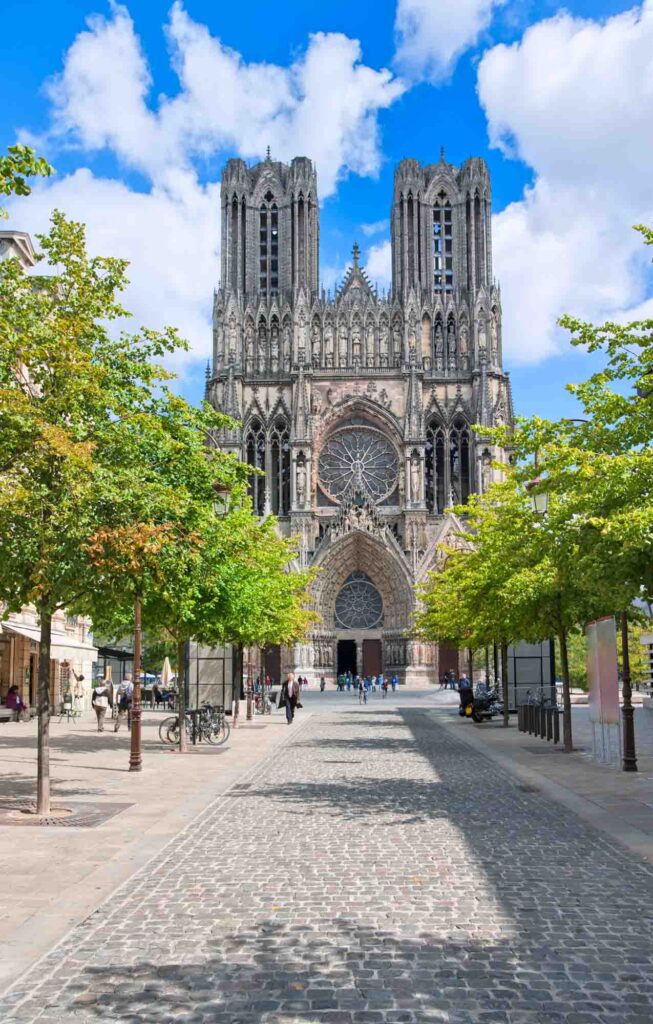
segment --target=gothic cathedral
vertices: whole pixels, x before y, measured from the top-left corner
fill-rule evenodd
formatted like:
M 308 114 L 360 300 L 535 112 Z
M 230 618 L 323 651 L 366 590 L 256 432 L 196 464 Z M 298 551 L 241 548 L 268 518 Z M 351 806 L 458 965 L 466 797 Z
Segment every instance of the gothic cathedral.
M 299 535 L 301 564 L 318 567 L 313 601 L 321 619 L 307 642 L 281 652 L 281 669 L 329 679 L 344 670 L 395 675 L 410 686 L 431 683 L 455 663 L 455 653 L 410 638 L 417 586 L 438 563 L 438 545 L 459 527 L 450 509 L 491 483 L 494 461 L 506 458 L 473 425 L 489 426 L 512 422 L 511 384 L 502 367 L 501 295 L 492 278 L 491 189 L 486 162 L 474 157 L 458 168 L 446 162 L 442 153 L 439 163 L 423 166 L 413 159 L 403 160 L 395 169 L 392 208 L 392 289 L 382 297 L 370 283 L 354 244 L 350 269 L 332 296 L 319 286 L 319 211 L 316 172 L 309 158 L 297 157 L 288 165 L 268 159 L 250 168 L 240 159 L 229 160 L 222 174 L 222 276 L 214 301 L 213 372 L 207 384 L 210 401 L 241 424 L 219 441 L 266 474 L 252 477 L 251 496 L 257 513 L 277 515 L 282 533 Z

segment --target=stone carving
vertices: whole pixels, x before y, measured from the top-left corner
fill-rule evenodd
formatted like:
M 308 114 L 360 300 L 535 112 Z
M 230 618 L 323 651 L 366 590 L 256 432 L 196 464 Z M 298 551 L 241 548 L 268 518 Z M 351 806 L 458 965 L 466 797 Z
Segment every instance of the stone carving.
M 283 358 L 284 368 L 288 369 L 291 364 L 291 328 L 289 323 L 285 320 L 283 328 Z
M 460 324 L 459 339 L 459 348 L 461 368 L 463 370 L 468 368 L 468 328 L 466 322 L 464 321 Z
M 370 367 L 374 366 L 375 360 L 375 343 L 374 326 L 373 322 L 369 322 L 367 327 L 366 344 L 366 365 Z
M 315 368 L 320 366 L 320 330 L 318 321 L 314 321 L 312 331 L 312 340 L 311 344 L 312 348 L 312 364 Z
M 487 338 L 485 322 L 484 320 L 480 320 L 478 328 L 478 346 L 479 352 L 485 352 L 487 348 Z
M 258 372 L 261 374 L 265 372 L 267 359 L 266 360 L 267 337 L 266 326 L 262 323 L 259 325 L 258 340 Z
M 492 457 L 490 452 L 486 449 L 482 454 L 481 463 L 481 481 L 482 487 L 481 489 L 483 494 L 487 493 L 492 482 Z
M 444 367 L 444 343 L 442 325 L 440 320 L 436 321 L 434 342 L 435 352 L 435 366 L 437 371 L 442 371 Z
M 346 323 L 340 325 L 339 338 L 339 363 L 340 367 L 346 367 L 348 360 L 348 335 Z
M 301 364 L 305 361 L 306 351 L 306 319 L 303 310 L 299 313 L 298 324 L 298 360 Z
M 456 369 L 456 337 L 454 321 L 451 318 L 448 322 L 447 331 L 447 339 L 448 361 L 449 370 L 452 371 Z
M 362 351 L 361 328 L 360 322 L 356 319 L 354 322 L 352 330 L 352 354 L 353 364 L 356 366 L 360 366 L 362 361 Z
M 333 326 L 331 321 L 327 321 L 324 330 L 324 332 L 325 365 L 329 368 L 334 366 L 334 343 Z
M 303 508 L 305 504 L 306 492 L 306 469 L 303 462 L 298 462 L 297 466 L 296 475 L 297 504 L 301 508 Z
M 232 313 L 229 319 L 229 351 L 228 360 L 230 364 L 235 363 L 238 338 L 238 327 L 235 315 Z
M 496 315 L 494 312 L 491 317 L 490 326 L 490 354 L 492 363 L 496 363 L 498 352 L 498 329 Z
M 402 333 L 399 324 L 395 324 L 393 331 L 393 350 L 392 355 L 393 361 L 393 365 L 397 366 L 401 365 L 402 343 Z
M 277 323 L 274 321 L 271 330 L 271 367 L 273 372 L 277 372 L 279 367 L 280 344 L 279 341 L 279 328 Z
M 411 459 L 410 466 L 411 499 L 413 503 L 419 503 L 421 500 L 421 462 L 418 455 L 414 454 Z
M 250 319 L 248 320 L 245 329 L 245 362 L 247 368 L 250 372 L 254 370 L 254 326 Z

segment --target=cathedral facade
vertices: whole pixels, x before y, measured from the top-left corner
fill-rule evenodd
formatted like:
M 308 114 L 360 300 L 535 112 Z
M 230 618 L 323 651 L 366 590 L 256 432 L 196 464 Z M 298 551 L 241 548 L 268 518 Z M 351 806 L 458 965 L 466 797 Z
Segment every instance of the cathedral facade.
M 424 166 L 409 158 L 396 166 L 391 210 L 392 288 L 381 296 L 369 281 L 354 244 L 350 268 L 332 296 L 319 286 L 319 211 L 316 172 L 310 160 L 299 156 L 288 165 L 268 159 L 250 168 L 239 159 L 229 160 L 222 174 L 222 274 L 214 300 L 213 368 L 206 385 L 211 404 L 238 421 L 237 429 L 223 432 L 219 442 L 265 473 L 252 477 L 251 498 L 257 513 L 277 515 L 281 532 L 298 536 L 300 563 L 319 569 L 312 594 L 319 620 L 307 642 L 282 651 L 280 670 L 330 678 L 344 670 L 395 675 L 412 686 L 436 681 L 445 669 L 455 666 L 456 653 L 411 637 L 418 586 L 439 563 L 439 545 L 460 527 L 450 509 L 489 485 L 503 456 L 483 433 L 483 428 L 513 421 L 510 382 L 502 367 L 501 295 L 492 278 L 491 189 L 488 168 L 481 158 L 471 158 L 459 168 L 447 163 L 442 152 L 439 162 Z

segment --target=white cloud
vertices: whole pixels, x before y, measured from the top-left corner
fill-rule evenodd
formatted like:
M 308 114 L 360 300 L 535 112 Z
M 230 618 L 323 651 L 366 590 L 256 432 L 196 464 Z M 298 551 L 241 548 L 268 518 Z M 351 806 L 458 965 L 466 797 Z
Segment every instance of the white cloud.
M 201 187 L 191 175 L 184 179 L 180 174 L 175 192 L 156 186 L 148 193 L 137 193 L 118 181 L 95 177 L 88 169 L 81 169 L 68 176 L 51 179 L 51 183 L 37 184 L 29 199 L 14 199 L 9 202 L 12 224 L 33 234 L 47 231 L 52 208 L 61 208 L 69 217 L 86 223 L 89 252 L 131 260 L 128 272 L 131 283 L 122 300 L 134 317 L 125 325 L 127 330 L 136 330 L 142 325 L 154 328 L 176 325 L 192 346 L 192 356 L 181 353 L 171 360 L 172 367 L 183 372 L 188 362 L 210 357 L 212 340 L 211 319 L 212 294 L 216 279 L 216 248 L 220 207 L 218 185 Z
M 379 289 L 390 288 L 392 277 L 391 254 L 391 244 L 389 240 L 385 240 L 369 248 L 365 263 L 365 268 L 369 278 Z
M 219 185 L 201 185 L 196 174 L 197 161 L 211 159 L 217 172 L 220 160 L 235 153 L 247 159 L 263 157 L 269 144 L 275 158 L 288 159 L 301 153 L 316 161 L 322 198 L 334 192 L 338 181 L 349 173 L 376 175 L 381 161 L 377 116 L 400 96 L 406 87 L 387 70 L 375 70 L 363 64 L 360 43 L 336 32 L 310 35 L 306 48 L 288 67 L 264 63 L 249 63 L 189 17 L 179 0 L 172 5 L 166 31 L 179 89 L 175 96 L 152 99 L 153 81 L 146 56 L 127 7 L 113 2 L 110 17 L 92 16 L 66 52 L 61 72 L 46 85 L 53 112 L 47 138 L 39 141 L 56 165 L 56 147 L 79 148 L 83 161 L 87 152 L 106 151 L 145 176 L 150 191 L 136 192 L 120 181 L 97 177 L 86 168 L 37 186 L 33 195 L 15 207 L 14 223 L 31 232 L 46 231 L 51 208 L 58 207 L 87 224 L 89 248 L 96 253 L 130 258 L 131 285 L 126 300 L 137 324 L 177 326 L 192 345 L 193 354 L 176 360 L 182 370 L 188 358 L 206 358 L 211 350 L 211 294 L 219 276 Z
M 645 302 L 648 254 L 631 225 L 638 221 L 653 222 L 653 195 L 650 188 L 653 145 L 653 0 L 647 0 L 643 6 L 600 22 L 577 19 L 565 13 L 531 27 L 517 44 L 496 46 L 485 54 L 478 69 L 478 95 L 487 114 L 491 144 L 527 163 L 535 171 L 534 185 L 493 219 L 494 264 L 502 285 L 506 353 L 521 361 L 535 361 L 556 350 L 561 340 L 554 321 L 565 310 L 597 321 Z
M 461 53 L 476 43 L 480 35 L 490 24 L 494 8 L 501 5 L 506 0 L 398 0 L 395 21 L 396 47 L 395 61 L 402 72 L 414 79 L 424 79 L 436 82 L 448 77 Z
M 374 222 L 361 224 L 361 230 L 366 237 L 370 237 L 385 231 L 389 228 L 389 221 L 387 218 Z
M 377 122 L 378 112 L 394 103 L 406 87 L 387 70 L 377 71 L 363 64 L 360 43 L 339 33 L 316 33 L 310 36 L 306 50 L 288 67 L 262 63 L 249 63 L 189 17 L 179 0 L 172 5 L 167 32 L 173 63 L 181 90 L 172 98 L 161 98 L 155 108 L 147 103 L 152 82 L 147 63 L 127 8 L 116 4 L 109 19 L 96 16 L 89 20 L 88 30 L 79 34 L 67 53 L 63 72 L 52 81 L 48 92 L 56 108 L 52 132 L 89 149 L 108 148 L 155 181 L 166 180 L 171 168 L 187 168 L 193 158 L 232 150 L 245 158 L 261 158 L 269 144 L 275 157 L 285 160 L 302 153 L 317 162 L 322 196 L 333 193 L 339 179 L 348 173 L 376 175 L 381 161 Z

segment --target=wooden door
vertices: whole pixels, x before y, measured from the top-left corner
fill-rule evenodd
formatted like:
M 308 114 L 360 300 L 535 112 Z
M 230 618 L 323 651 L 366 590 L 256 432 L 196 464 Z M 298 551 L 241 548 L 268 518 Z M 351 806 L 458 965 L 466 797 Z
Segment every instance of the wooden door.
M 377 639 L 363 639 L 363 675 L 368 676 L 377 675 L 382 671 L 381 640 Z

